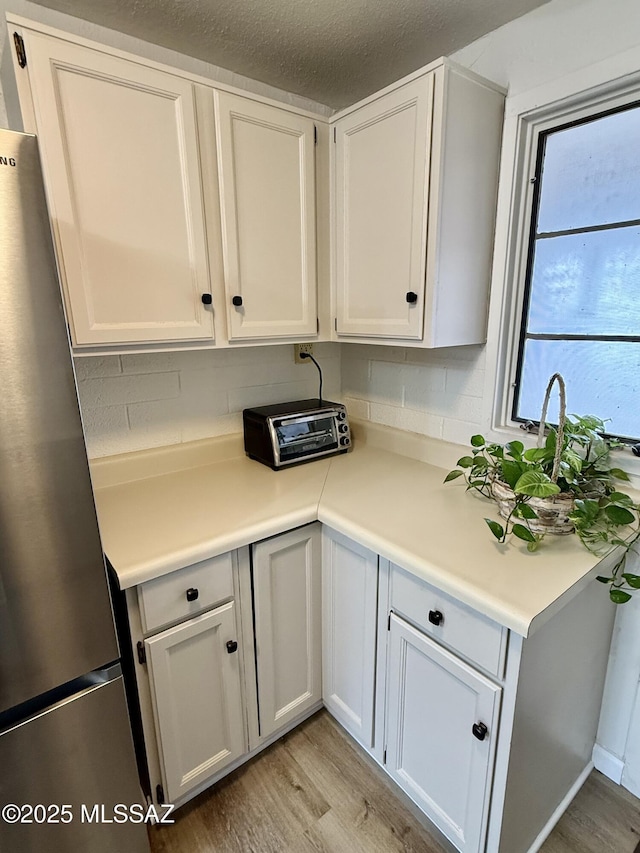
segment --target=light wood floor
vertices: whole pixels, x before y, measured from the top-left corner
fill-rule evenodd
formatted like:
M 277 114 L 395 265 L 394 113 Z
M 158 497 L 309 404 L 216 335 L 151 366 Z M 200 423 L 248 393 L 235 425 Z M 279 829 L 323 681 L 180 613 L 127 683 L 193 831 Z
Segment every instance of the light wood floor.
M 398 799 L 384 774 L 323 710 L 268 749 L 178 811 L 175 825 L 150 830 L 152 853 L 395 853 L 448 853 L 451 848 L 425 829 L 405 804 Z M 595 771 L 543 847 L 541 853 L 633 853 L 640 840 L 640 801 Z

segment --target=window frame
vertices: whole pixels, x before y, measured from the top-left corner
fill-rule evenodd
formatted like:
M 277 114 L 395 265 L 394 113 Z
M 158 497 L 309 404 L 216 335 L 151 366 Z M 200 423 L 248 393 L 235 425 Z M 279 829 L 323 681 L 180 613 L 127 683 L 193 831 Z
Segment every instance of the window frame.
M 535 180 L 541 134 L 629 106 L 640 101 L 640 75 L 637 57 L 625 54 L 520 95 L 507 98 L 496 225 L 496 233 L 487 347 L 487 377 L 484 423 L 489 439 L 504 442 L 516 436 L 523 438 L 523 422 L 513 417 L 517 371 L 520 345 L 535 202 L 539 191 Z M 640 476 L 640 462 L 625 451 L 624 467 Z M 621 76 L 627 68 L 633 68 L 633 72 Z
M 532 289 L 535 254 L 537 243 L 540 238 L 537 226 L 540 206 L 546 138 L 554 133 L 569 130 L 609 116 L 619 114 L 628 110 L 640 110 L 640 100 L 633 99 L 624 104 L 609 108 L 602 112 L 592 112 L 585 118 L 581 118 L 555 125 L 550 129 L 537 129 L 535 143 L 536 149 L 533 163 L 534 171 L 529 228 L 529 235 L 522 287 L 522 303 L 517 344 L 513 365 L 510 420 L 519 425 L 529 423 L 530 419 L 517 415 L 526 342 Z M 629 226 L 638 227 L 640 219 L 629 221 L 620 221 L 580 229 L 584 232 L 601 232 L 605 230 Z M 640 342 L 640 335 L 609 335 L 606 339 L 634 342 Z M 640 441 L 640 434 L 635 438 L 613 435 L 609 436 L 628 444 L 634 444 Z M 575 334 L 573 340 L 600 340 L 603 336 Z M 579 233 L 579 229 L 574 229 L 572 233 Z

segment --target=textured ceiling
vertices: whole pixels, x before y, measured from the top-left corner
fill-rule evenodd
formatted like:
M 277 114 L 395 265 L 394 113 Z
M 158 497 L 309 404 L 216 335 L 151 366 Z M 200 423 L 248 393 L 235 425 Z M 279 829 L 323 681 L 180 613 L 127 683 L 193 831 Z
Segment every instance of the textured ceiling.
M 337 108 L 352 103 L 438 57 L 451 53 L 490 31 L 543 4 L 547 0 L 90 0 L 36 0 L 37 3 L 191 56 Z

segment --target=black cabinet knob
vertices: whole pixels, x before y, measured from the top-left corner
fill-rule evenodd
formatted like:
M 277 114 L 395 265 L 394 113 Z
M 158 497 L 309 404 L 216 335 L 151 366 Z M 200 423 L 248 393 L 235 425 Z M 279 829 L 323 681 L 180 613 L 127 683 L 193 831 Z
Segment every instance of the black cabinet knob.
M 197 600 L 199 596 L 199 590 L 196 588 L 189 588 L 186 592 L 187 601 L 191 602 Z
M 243 305 L 243 300 L 241 296 L 237 295 L 232 298 L 232 304 L 237 307 L 239 307 Z
M 228 653 L 231 654 L 237 651 L 238 645 L 237 641 L 228 641 L 226 644 L 226 648 Z
M 429 622 L 435 626 L 439 626 L 443 623 L 444 619 L 442 612 L 435 610 L 430 610 L 428 616 Z
M 212 295 L 209 293 L 203 293 L 201 296 L 201 300 L 204 305 L 211 305 L 212 303 Z
M 483 741 L 486 737 L 488 733 L 488 728 L 483 722 L 473 723 L 472 730 L 473 735 L 479 740 Z
M 418 294 L 412 291 L 406 293 L 406 302 L 410 304 L 413 304 L 417 302 L 418 298 Z

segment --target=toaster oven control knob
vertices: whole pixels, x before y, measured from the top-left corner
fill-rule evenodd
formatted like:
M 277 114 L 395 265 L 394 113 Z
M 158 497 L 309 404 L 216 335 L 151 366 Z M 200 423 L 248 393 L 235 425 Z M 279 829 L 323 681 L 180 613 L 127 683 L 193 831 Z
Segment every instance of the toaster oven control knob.
M 340 445 L 343 446 L 348 446 L 350 443 L 350 438 L 346 436 L 342 436 L 340 439 Z
M 344 423 L 342 423 L 339 425 L 339 429 L 341 433 L 345 433 L 348 432 L 348 425 Z
M 345 420 L 346 418 L 346 413 L 344 410 L 340 410 L 339 412 L 338 410 L 338 419 L 341 420 Z

